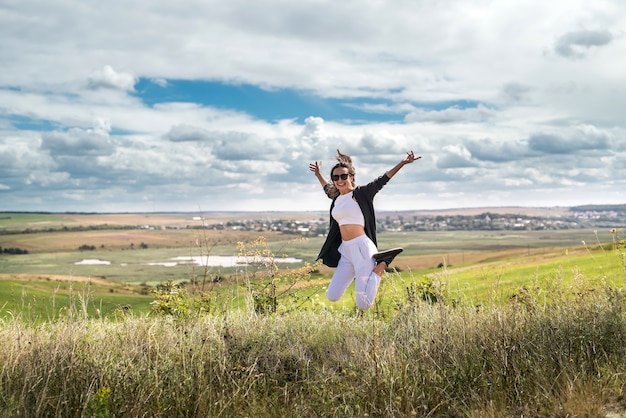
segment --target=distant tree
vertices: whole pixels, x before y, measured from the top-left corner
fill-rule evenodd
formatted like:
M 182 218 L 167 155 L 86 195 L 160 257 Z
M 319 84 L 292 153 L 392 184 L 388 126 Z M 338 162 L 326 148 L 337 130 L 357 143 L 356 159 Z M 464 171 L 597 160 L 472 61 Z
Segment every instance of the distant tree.
M 2 249 L 2 252 L 6 254 L 19 255 L 24 254 L 28 254 L 28 250 L 14 247 L 8 247 L 10 248 L 6 248 Z

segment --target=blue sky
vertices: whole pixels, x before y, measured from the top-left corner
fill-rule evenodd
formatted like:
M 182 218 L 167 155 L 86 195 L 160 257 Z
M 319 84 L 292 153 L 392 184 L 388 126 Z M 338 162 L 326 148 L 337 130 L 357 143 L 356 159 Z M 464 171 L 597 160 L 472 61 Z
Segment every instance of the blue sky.
M 171 102 L 186 102 L 197 103 L 225 110 L 234 109 L 244 112 L 256 118 L 271 122 L 283 119 L 293 119 L 302 124 L 307 115 L 316 115 L 326 120 L 352 120 L 397 122 L 402 120 L 402 115 L 397 113 L 377 113 L 364 111 L 358 107 L 364 101 L 352 99 L 322 98 L 313 92 L 288 88 L 265 89 L 258 86 L 247 84 L 230 84 L 219 81 L 187 80 L 165 80 L 166 85 L 158 85 L 147 79 L 140 79 L 136 86 L 136 96 L 141 99 L 144 104 L 151 106 L 158 103 Z M 388 104 L 384 99 L 371 100 L 371 104 Z
M 509 206 L 560 206 L 625 203 L 626 151 L 624 109 L 626 105 L 626 6 L 618 0 L 592 2 L 532 0 L 508 3 L 485 0 L 451 0 L 443 2 L 303 1 L 274 0 L 246 1 L 110 1 L 104 9 L 88 2 L 76 7 L 71 3 L 30 0 L 0 5 L 0 48 L 3 52 L 0 79 L 0 210 L 114 212 L 145 211 L 302 210 L 326 211 L 329 203 L 307 165 L 320 160 L 327 176 L 337 148 L 354 156 L 358 183 L 367 182 L 394 166 L 412 149 L 423 158 L 404 169 L 385 187 L 376 203 L 379 210 Z
M 290 88 L 265 88 L 249 84 L 235 84 L 222 81 L 188 80 L 161 80 L 158 84 L 149 79 L 139 79 L 135 87 L 135 96 L 149 107 L 159 103 L 176 102 L 185 102 L 196 103 L 225 110 L 234 109 L 244 112 L 255 118 L 270 122 L 286 119 L 291 119 L 302 124 L 310 114 L 328 121 L 338 122 L 345 121 L 351 124 L 364 124 L 374 122 L 402 123 L 408 112 L 393 108 L 394 102 L 387 97 L 345 97 L 341 98 L 329 97 L 322 97 L 315 92 Z M 468 100 L 460 99 L 455 101 L 423 102 L 410 103 L 415 107 L 427 110 L 441 110 L 454 107 L 461 109 L 476 107 L 479 103 Z M 386 106 L 387 111 L 372 109 L 373 106 Z

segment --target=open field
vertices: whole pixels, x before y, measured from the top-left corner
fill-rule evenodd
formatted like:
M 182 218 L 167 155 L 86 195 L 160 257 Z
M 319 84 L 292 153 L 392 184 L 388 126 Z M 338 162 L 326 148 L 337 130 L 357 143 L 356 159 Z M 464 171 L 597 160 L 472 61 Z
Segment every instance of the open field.
M 107 317 L 118 311 L 133 309 L 140 311 L 146 311 L 152 298 L 148 296 L 148 291 L 135 286 L 130 286 L 101 279 L 95 278 L 48 275 L 18 274 L 1 274 L 0 279 L 0 317 L 7 316 L 2 314 L 20 315 L 36 320 L 49 320 L 56 319 L 66 314 L 67 308 L 71 306 L 81 306 L 85 314 L 91 317 Z
M 166 262 L 174 257 L 183 256 L 198 256 L 209 253 L 213 255 L 234 256 L 238 254 L 237 243 L 256 239 L 261 234 L 253 232 L 232 231 L 176 230 L 131 230 L 127 231 L 102 231 L 62 232 L 4 235 L 0 235 L 0 246 L 25 248 L 30 252 L 25 255 L 0 255 L 0 273 L 27 273 L 103 277 L 109 280 L 135 284 L 152 283 L 168 280 L 182 280 L 189 277 L 194 267 L 186 265 L 168 267 L 148 264 Z M 398 260 L 397 266 L 404 270 L 420 270 L 436 266 L 442 262 L 449 266 L 457 266 L 505 258 L 515 254 L 546 256 L 550 253 L 581 247 L 584 240 L 591 242 L 597 240 L 592 230 L 565 230 L 539 233 L 531 232 L 508 233 L 485 231 L 386 233 L 379 235 L 379 248 L 403 246 L 405 251 Z M 291 236 L 276 233 L 263 233 L 269 246 L 277 256 L 284 254 L 313 263 L 323 241 L 323 237 L 314 237 L 303 241 Z M 110 265 L 77 265 L 82 259 L 96 259 L 109 261 Z M 232 268 L 212 268 L 217 274 L 231 274 L 236 270 Z M 95 247 L 94 251 L 78 251 L 81 244 Z M 606 233 L 605 242 L 611 238 Z
M 131 230 L 112 230 L 43 232 L 23 234 L 0 235 L 0 245 L 4 247 L 17 247 L 25 249 L 34 254 L 40 253 L 69 252 L 76 251 L 82 245 L 93 245 L 96 249 L 108 251 L 139 249 L 141 242 L 153 248 L 175 248 L 188 249 L 208 244 L 212 246 L 227 245 L 234 247 L 238 241 L 249 239 L 251 234 L 247 232 L 185 229 L 169 229 L 159 230 L 133 229 Z M 265 235 L 271 240 L 272 233 L 266 233 Z
M 17 213 L 5 212 L 0 214 L 0 231 L 11 231 L 27 229 L 37 230 L 56 229 L 66 227 L 70 228 L 81 226 L 86 227 L 107 224 L 112 226 L 141 225 L 188 227 L 197 227 L 203 224 L 211 224 L 251 218 L 270 219 L 280 218 L 298 220 L 305 220 L 327 214 L 322 214 L 307 212 L 277 212 L 257 213 L 241 212 L 179 213 L 125 213 L 105 214 L 97 213 L 93 214 L 47 213 Z
M 626 272 L 623 231 L 568 230 L 552 232 L 490 232 L 484 231 L 387 233 L 379 234 L 379 247 L 404 246 L 405 250 L 384 277 L 375 307 L 365 312 L 355 309 L 353 285 L 339 302 L 331 304 L 323 296 L 332 270 L 324 267 L 299 277 L 300 265 L 314 260 L 323 238 L 295 239 L 293 235 L 266 232 L 264 241 L 254 232 L 159 228 L 36 232 L 0 235 L 0 246 L 29 248 L 29 254 L 0 256 L 0 416 L 319 416 L 458 416 L 611 417 L 626 416 L 626 296 L 623 288 Z M 273 261 L 226 268 L 185 265 L 149 265 L 181 256 L 238 254 L 240 240 L 251 250 L 301 258 L 303 263 L 287 266 Z M 168 281 L 189 283 L 183 290 L 170 285 L 154 287 Z M 75 264 L 84 259 L 105 261 L 111 264 Z M 79 251 L 81 245 L 94 246 L 93 250 Z
M 27 250 L 28 254 L 16 255 L 0 254 L 0 310 L 24 305 L 24 301 L 38 300 L 39 314 L 45 315 L 50 304 L 63 304 L 69 300 L 66 291 L 80 283 L 89 282 L 93 308 L 105 313 L 111 310 L 94 307 L 103 299 L 109 308 L 129 304 L 139 312 L 146 312 L 153 297 L 150 290 L 160 283 L 199 280 L 211 284 L 211 289 L 236 297 L 242 303 L 241 286 L 253 273 L 246 267 L 215 267 L 171 262 L 174 257 L 221 256 L 237 256 L 239 251 L 237 243 L 252 241 L 263 235 L 269 249 L 278 258 L 284 255 L 301 259 L 302 263 L 280 267 L 286 269 L 299 267 L 305 262 L 314 263 L 324 237 L 301 238 L 276 232 L 258 232 L 227 229 L 218 230 L 195 229 L 199 223 L 229 222 L 247 214 L 211 214 L 202 221 L 194 220 L 190 214 L 5 214 L 0 218 L 0 248 L 16 247 Z M 571 229 L 555 231 L 470 231 L 388 232 L 379 234 L 379 248 L 402 246 L 405 250 L 394 265 L 401 273 L 395 289 L 387 289 L 391 299 L 407 283 L 437 274 L 444 265 L 451 281 L 450 287 L 458 294 L 467 293 L 470 299 L 485 299 L 493 281 L 501 284 L 504 294 L 510 294 L 537 275 L 529 271 L 516 280 L 502 280 L 502 273 L 485 273 L 491 270 L 504 270 L 551 263 L 559 263 L 587 253 L 591 248 L 612 241 L 609 231 Z M 322 295 L 333 270 L 319 265 L 319 270 L 308 283 L 301 283 L 297 286 L 311 294 Z M 95 260 L 106 264 L 76 264 L 85 260 Z M 298 213 L 299 219 L 311 219 L 311 213 Z M 129 229 L 106 229 L 103 225 L 123 226 Z M 285 219 L 295 214 L 280 213 L 273 216 Z M 71 230 L 77 226 L 91 226 L 97 229 Z M 78 250 L 82 246 L 94 248 L 90 250 Z M 482 277 L 477 284 L 471 277 Z M 349 294 L 346 299 L 350 304 L 352 298 Z

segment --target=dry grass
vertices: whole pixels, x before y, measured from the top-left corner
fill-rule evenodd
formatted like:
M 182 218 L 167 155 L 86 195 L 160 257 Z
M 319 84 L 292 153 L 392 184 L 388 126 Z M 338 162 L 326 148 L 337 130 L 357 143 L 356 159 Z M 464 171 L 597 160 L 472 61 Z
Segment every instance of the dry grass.
M 120 213 L 104 214 L 100 213 L 88 214 L 73 214 L 69 213 L 57 214 L 17 213 L 3 213 L 0 219 L 0 227 L 22 230 L 26 228 L 35 229 L 41 229 L 83 226 L 87 227 L 107 224 L 114 226 L 142 226 L 140 225 L 187 227 L 196 227 L 204 224 L 214 224 L 237 220 L 254 218 L 259 219 L 280 219 L 307 220 L 319 217 L 319 214 L 303 212 L 278 212 L 274 213 L 244 212 L 213 212 L 205 213 L 199 212 L 197 213 Z
M 6 274 L 0 273 L 0 280 L 34 281 L 44 281 L 63 282 L 86 283 L 90 283 L 95 285 L 108 286 L 116 283 L 112 283 L 104 279 L 93 277 L 88 277 L 65 275 L 56 275 L 48 274 L 44 275 L 32 274 Z
M 251 311 L 195 317 L 180 321 L 165 317 L 123 317 L 113 321 L 87 319 L 79 308 L 58 321 L 34 326 L 18 319 L 0 323 L 0 411 L 3 416 L 126 416 L 298 416 L 465 416 L 602 417 L 609 409 L 613 414 L 624 413 L 626 325 L 623 295 L 611 290 L 602 295 L 588 295 L 574 303 L 545 306 L 529 299 L 524 302 L 481 310 L 414 301 L 403 304 L 392 318 L 382 321 L 370 314 L 301 311 L 286 315 L 256 315 Z
M 53 232 L 9 235 L 0 236 L 0 246 L 5 247 L 15 247 L 25 249 L 32 253 L 46 253 L 62 251 L 75 251 L 82 245 L 93 245 L 97 248 L 116 249 L 129 248 L 131 244 L 138 247 L 142 242 L 153 248 L 189 248 L 194 246 L 197 239 L 201 238 L 215 243 L 234 246 L 240 241 L 244 241 L 256 236 L 263 235 L 269 241 L 285 238 L 276 233 L 254 233 L 243 231 L 222 231 L 212 230 L 200 231 L 178 230 L 148 230 L 134 229 L 129 230 L 78 231 L 74 232 Z

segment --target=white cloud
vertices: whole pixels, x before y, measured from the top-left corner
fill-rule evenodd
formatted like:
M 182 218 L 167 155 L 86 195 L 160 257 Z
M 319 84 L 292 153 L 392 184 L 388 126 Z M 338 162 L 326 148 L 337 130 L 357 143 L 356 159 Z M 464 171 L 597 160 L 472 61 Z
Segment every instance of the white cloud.
M 91 74 L 88 79 L 88 87 L 92 89 L 107 88 L 118 89 L 128 91 L 134 91 L 134 86 L 136 82 L 136 78 L 130 74 L 116 72 L 111 66 L 107 65 L 101 70 L 96 71 Z
M 475 166 L 475 164 L 471 160 L 471 155 L 467 149 L 458 145 L 447 145 L 442 148 L 442 153 L 437 160 L 437 167 L 441 169 L 446 169 L 463 168 Z
M 165 134 L 165 138 L 173 142 L 188 142 L 205 141 L 209 141 L 212 137 L 210 132 L 204 129 L 192 126 L 186 125 L 175 125 Z
M 551 154 L 568 154 L 581 152 L 581 151 L 597 153 L 602 153 L 607 151 L 612 148 L 610 136 L 601 130 L 593 126 L 586 125 L 556 133 L 543 133 L 531 135 L 528 141 L 529 148 L 534 151 Z
M 114 149 L 113 145 L 107 136 L 100 132 L 73 128 L 65 132 L 56 132 L 44 133 L 42 136 L 42 149 L 49 151 L 52 155 L 70 155 L 75 156 L 98 155 L 108 155 L 112 153 Z
M 419 109 L 409 113 L 405 119 L 408 122 L 431 121 L 437 123 L 452 123 L 475 122 L 486 122 L 495 116 L 496 112 L 482 105 L 478 105 L 477 107 L 467 108 L 463 109 L 457 106 L 455 106 L 442 110 L 436 110 L 428 111 Z

